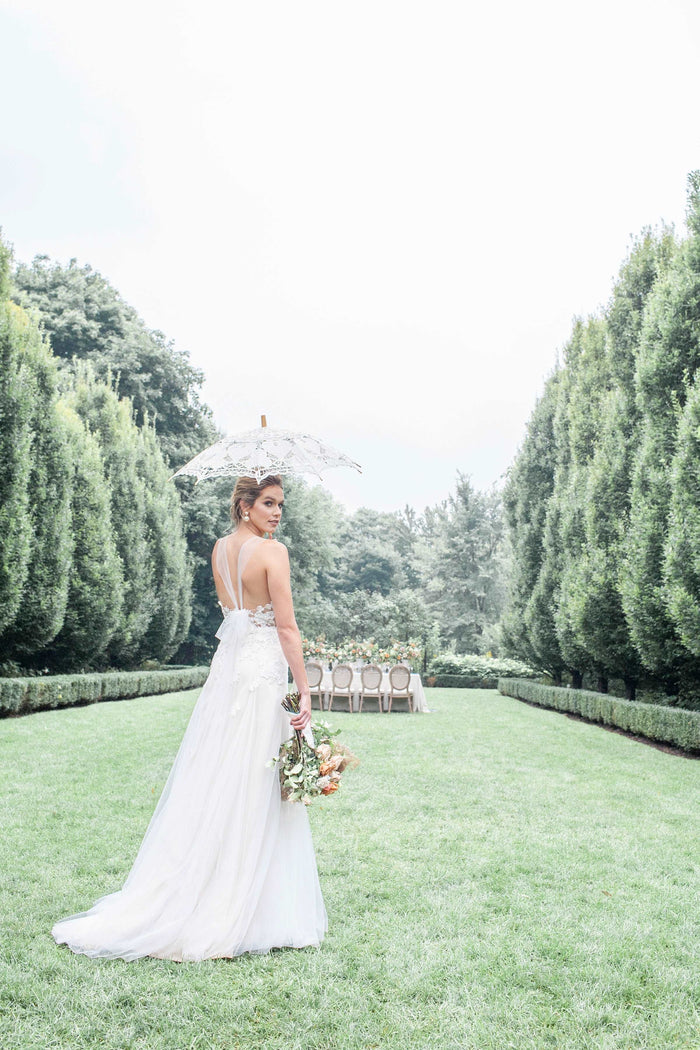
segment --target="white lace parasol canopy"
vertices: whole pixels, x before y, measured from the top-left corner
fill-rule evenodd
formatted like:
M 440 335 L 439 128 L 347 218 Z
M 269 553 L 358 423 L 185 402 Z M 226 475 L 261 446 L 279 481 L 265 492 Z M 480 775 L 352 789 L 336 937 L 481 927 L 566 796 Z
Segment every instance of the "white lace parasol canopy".
M 193 476 L 199 481 L 222 476 L 243 476 L 254 477 L 259 482 L 268 475 L 314 475 L 322 479 L 322 471 L 337 467 L 350 467 L 361 472 L 361 467 L 346 455 L 310 435 L 264 426 L 220 440 L 200 453 L 175 473 L 172 477 Z

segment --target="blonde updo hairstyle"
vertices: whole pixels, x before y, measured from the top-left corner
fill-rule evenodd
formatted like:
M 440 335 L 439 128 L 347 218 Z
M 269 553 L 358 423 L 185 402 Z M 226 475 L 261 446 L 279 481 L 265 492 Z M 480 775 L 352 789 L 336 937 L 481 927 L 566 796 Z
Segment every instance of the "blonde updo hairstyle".
M 267 487 L 277 486 L 282 487 L 282 478 L 278 475 L 269 475 L 258 482 L 253 477 L 238 477 L 235 487 L 231 497 L 230 510 L 231 521 L 235 527 L 242 521 L 245 510 L 253 505 Z

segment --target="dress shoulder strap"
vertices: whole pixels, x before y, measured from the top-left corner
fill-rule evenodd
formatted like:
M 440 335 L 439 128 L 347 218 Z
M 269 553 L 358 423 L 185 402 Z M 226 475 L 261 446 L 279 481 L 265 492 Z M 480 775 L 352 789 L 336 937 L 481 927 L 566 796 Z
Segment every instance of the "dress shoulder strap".
M 222 580 L 227 595 L 230 600 L 230 607 L 234 609 L 241 609 L 241 603 L 237 598 L 231 575 L 228 556 L 228 543 L 229 537 L 223 537 L 217 541 L 215 548 L 215 562 L 218 573 Z

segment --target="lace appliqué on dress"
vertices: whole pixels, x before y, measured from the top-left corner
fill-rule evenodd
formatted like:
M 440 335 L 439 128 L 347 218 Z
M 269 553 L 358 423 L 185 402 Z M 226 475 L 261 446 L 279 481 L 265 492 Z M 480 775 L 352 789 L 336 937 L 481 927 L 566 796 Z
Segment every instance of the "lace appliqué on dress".
M 246 701 L 237 688 L 242 676 L 247 680 L 249 698 L 264 681 L 284 690 L 287 683 L 287 665 L 278 638 L 272 604 L 261 605 L 252 610 L 245 609 L 247 628 L 231 663 L 231 654 L 225 659 L 220 661 L 216 658 L 225 646 L 227 621 L 229 617 L 241 615 L 237 610 L 228 608 L 219 601 L 224 617 L 224 622 L 217 633 L 223 642 L 213 660 L 210 675 L 215 678 L 224 677 L 235 697 L 231 707 L 231 715 L 237 715 Z

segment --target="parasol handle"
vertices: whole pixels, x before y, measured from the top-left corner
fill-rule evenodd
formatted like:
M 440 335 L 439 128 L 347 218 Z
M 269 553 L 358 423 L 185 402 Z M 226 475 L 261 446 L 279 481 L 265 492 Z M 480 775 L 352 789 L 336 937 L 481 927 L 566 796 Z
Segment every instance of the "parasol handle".
M 262 428 L 267 426 L 266 415 L 262 414 L 264 415 L 261 415 L 261 424 Z

